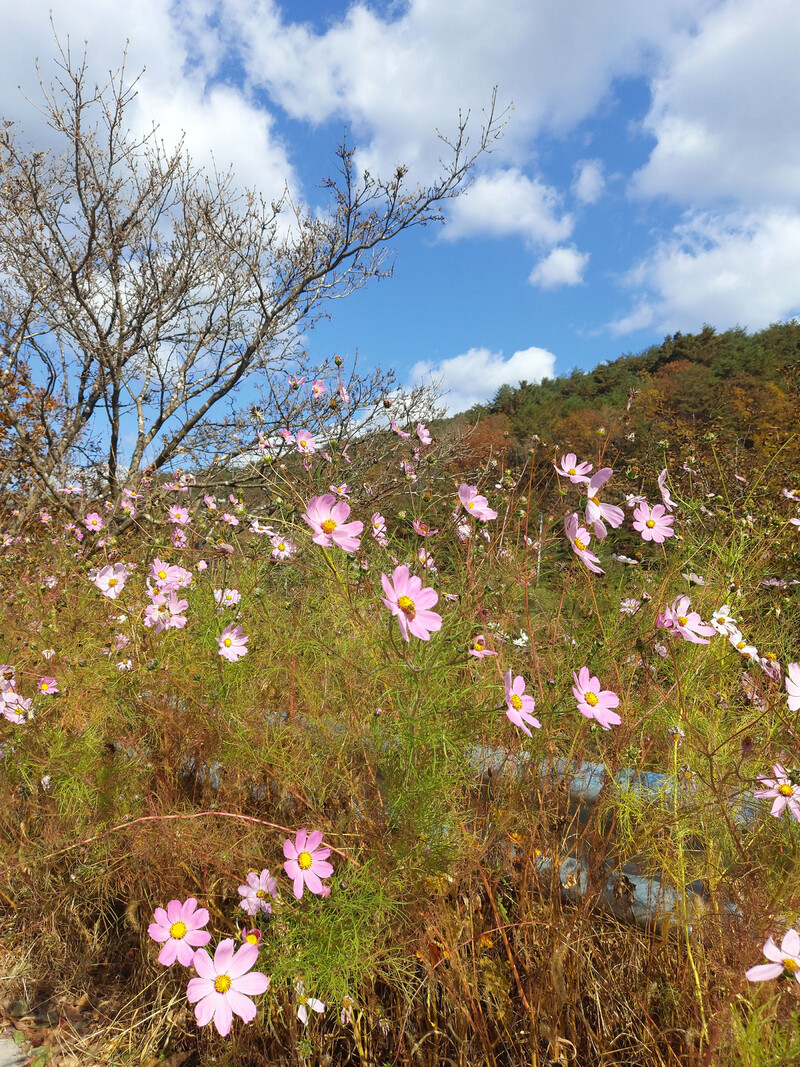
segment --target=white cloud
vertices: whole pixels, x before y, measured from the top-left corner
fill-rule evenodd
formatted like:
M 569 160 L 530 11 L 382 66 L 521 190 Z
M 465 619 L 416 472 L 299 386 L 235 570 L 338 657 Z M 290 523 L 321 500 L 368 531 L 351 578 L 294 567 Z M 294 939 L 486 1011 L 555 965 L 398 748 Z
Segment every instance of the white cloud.
M 797 61 L 797 43 L 800 36 L 800 7 L 795 0 L 729 0 L 716 6 L 701 23 L 696 34 L 674 41 L 652 89 L 652 105 L 643 126 L 657 139 L 647 164 L 636 174 L 632 189 L 641 196 L 665 195 L 692 206 L 729 201 L 741 206 L 800 204 L 800 117 L 795 103 L 800 97 L 800 65 Z
M 605 179 L 603 173 L 603 164 L 599 159 L 578 161 L 575 168 L 575 177 L 572 188 L 573 193 L 579 202 L 585 204 L 594 204 L 602 195 L 605 188 Z
M 530 284 L 546 290 L 551 290 L 564 285 L 571 286 L 582 284 L 583 280 L 583 273 L 588 263 L 590 257 L 589 253 L 580 253 L 573 247 L 556 247 L 543 259 L 536 266 L 531 273 L 528 280 Z
M 521 235 L 527 242 L 549 244 L 565 239 L 572 232 L 573 222 L 571 215 L 558 215 L 560 199 L 556 191 L 537 180 L 529 178 L 516 168 L 479 176 L 468 190 L 451 205 L 443 235 L 447 240 L 479 234 L 496 236 Z
M 533 347 L 515 352 L 506 360 L 502 353 L 483 348 L 470 348 L 466 353 L 435 363 L 426 360 L 416 363 L 410 371 L 409 386 L 442 382 L 446 394 L 442 399 L 450 415 L 467 410 L 474 405 L 491 400 L 503 384 L 518 386 L 521 381 L 535 382 L 554 374 L 556 357 L 545 349 Z
M 696 215 L 688 217 L 671 238 L 660 243 L 630 274 L 627 282 L 639 292 L 634 310 L 609 325 L 613 332 L 624 333 L 651 325 L 663 332 L 697 330 L 707 321 L 722 329 L 739 325 L 755 330 L 800 313 L 800 212 L 777 210 L 737 216 Z

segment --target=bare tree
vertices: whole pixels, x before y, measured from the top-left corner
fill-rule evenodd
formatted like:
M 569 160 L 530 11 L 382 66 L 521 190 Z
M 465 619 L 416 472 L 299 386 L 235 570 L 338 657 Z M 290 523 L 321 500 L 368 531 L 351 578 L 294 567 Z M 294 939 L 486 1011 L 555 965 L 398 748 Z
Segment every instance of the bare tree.
M 392 271 L 386 260 L 390 242 L 405 229 L 441 220 L 441 204 L 464 190 L 473 162 L 501 136 L 504 116 L 496 117 L 494 96 L 476 148 L 468 150 L 467 117 L 460 116 L 455 139 L 441 138 L 449 151 L 438 179 L 428 187 L 407 188 L 405 166 L 386 180 L 354 172 L 354 149 L 345 143 L 338 147 L 338 176 L 323 181 L 331 202 L 324 218 L 292 202 L 289 192 L 271 204 L 255 191 L 236 192 L 233 174 L 210 174 L 193 166 L 182 146 L 167 152 L 154 129 L 137 139 L 126 125 L 126 110 L 135 96 L 137 82 L 126 83 L 124 64 L 103 86 L 89 87 L 86 54 L 78 65 L 59 43 L 58 78 L 44 93 L 43 115 L 65 147 L 62 153 L 37 151 L 22 144 L 13 123 L 6 121 L 0 133 L 0 322 L 3 373 L 13 376 L 21 366 L 32 367 L 44 400 L 58 396 L 60 419 L 41 414 L 45 448 L 26 446 L 25 431 L 0 387 L 0 413 L 19 438 L 19 447 L 42 492 L 53 493 L 66 468 L 89 442 L 102 444 L 104 455 L 98 466 L 106 493 L 114 500 L 145 466 L 160 470 L 195 442 L 213 410 L 250 376 L 260 374 L 272 382 L 298 348 L 298 339 L 325 311 L 326 303 Z

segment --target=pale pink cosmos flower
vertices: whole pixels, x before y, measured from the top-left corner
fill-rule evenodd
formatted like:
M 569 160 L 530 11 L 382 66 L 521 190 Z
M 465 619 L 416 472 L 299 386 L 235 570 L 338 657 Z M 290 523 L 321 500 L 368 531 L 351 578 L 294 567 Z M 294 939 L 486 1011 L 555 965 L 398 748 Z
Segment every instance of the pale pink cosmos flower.
M 800 664 L 792 663 L 787 666 L 787 675 L 785 679 L 785 685 L 787 693 L 787 703 L 790 711 L 796 711 L 800 710 Z
M 680 633 L 684 640 L 699 644 L 709 644 L 708 638 L 712 637 L 716 632 L 713 627 L 703 623 L 700 614 L 690 610 L 690 598 L 687 594 L 677 598 L 671 607 L 667 608 L 662 618 L 664 623 L 675 632 Z
M 272 558 L 278 560 L 285 560 L 291 558 L 297 551 L 297 546 L 287 539 L 284 539 L 276 535 L 271 538 L 271 543 L 273 547 Z
M 221 520 L 227 524 L 231 526 L 239 526 L 239 519 L 235 516 L 226 512 L 221 515 Z
M 121 592 L 129 576 L 129 572 L 126 567 L 119 563 L 112 565 L 108 565 L 99 570 L 93 580 L 99 590 L 109 599 L 116 599 Z
M 586 483 L 589 480 L 587 476 L 592 469 L 593 464 L 586 462 L 577 463 L 576 453 L 568 453 L 560 457 L 559 465 L 554 464 L 557 473 L 569 479 L 574 484 Z
M 52 695 L 60 691 L 55 678 L 45 676 L 40 679 L 38 686 L 40 692 L 45 695 Z
M 525 694 L 525 682 L 523 676 L 518 676 L 512 681 L 512 673 L 510 669 L 506 672 L 504 680 L 507 706 L 506 715 L 513 724 L 524 731 L 528 736 L 532 736 L 531 730 L 527 727 L 541 728 L 541 723 L 532 714 L 535 707 L 535 700 L 532 696 Z
M 414 520 L 412 523 L 412 527 L 419 536 L 425 537 L 429 537 L 433 536 L 439 532 L 438 528 L 432 530 L 428 524 L 420 520 Z
M 497 512 L 488 506 L 488 502 L 486 497 L 478 494 L 477 487 L 462 483 L 458 492 L 459 499 L 466 511 L 481 520 L 486 521 L 497 518 Z
M 763 953 L 771 963 L 756 965 L 745 971 L 745 977 L 751 982 L 755 982 L 774 979 L 786 974 L 800 981 L 800 935 L 795 929 L 789 929 L 785 935 L 779 949 L 770 935 L 763 948 Z
M 338 486 L 332 485 L 329 487 L 331 492 L 341 498 L 346 498 L 349 496 L 350 488 L 346 483 L 343 483 Z
M 207 909 L 198 907 L 198 901 L 192 897 L 181 903 L 177 898 L 169 902 L 166 909 L 157 906 L 154 913 L 154 921 L 148 926 L 148 934 L 153 940 L 164 943 L 158 957 L 158 962 L 165 966 L 171 966 L 176 960 L 184 966 L 191 966 L 195 950 L 209 943 L 212 934 L 202 929 L 209 922 L 209 913 Z
M 409 634 L 426 641 L 430 639 L 430 633 L 441 630 L 442 620 L 440 615 L 430 610 L 438 601 L 438 593 L 430 588 L 423 588 L 421 579 L 416 576 L 410 576 L 408 565 L 399 565 L 394 569 L 392 582 L 385 573 L 380 576 L 386 596 L 381 598 L 386 607 L 397 617 L 402 635 L 406 641 L 410 640 Z
M 604 574 L 603 570 L 599 565 L 599 558 L 588 549 L 591 541 L 591 536 L 587 530 L 579 525 L 577 513 L 573 513 L 565 518 L 565 530 L 573 550 L 578 557 L 591 572 L 598 574 Z
M 587 524 L 594 524 L 595 535 L 599 538 L 604 538 L 607 532 L 605 525 L 606 521 L 613 529 L 621 526 L 624 520 L 624 511 L 617 506 L 602 502 L 599 497 L 599 490 L 610 478 L 613 474 L 613 468 L 602 468 L 589 479 L 586 490 L 588 498 L 585 513 L 585 520 Z
M 91 512 L 86 515 L 84 522 L 88 530 L 98 531 L 104 528 L 104 524 L 102 518 L 97 512 Z
M 219 646 L 219 655 L 231 662 L 235 662 L 247 654 L 248 650 L 246 646 L 249 641 L 249 636 L 245 636 L 242 627 L 229 624 L 217 639 Z
M 800 822 L 800 799 L 798 799 L 800 789 L 788 776 L 782 765 L 774 763 L 773 768 L 775 778 L 771 779 L 765 776 L 757 776 L 758 781 L 762 782 L 767 788 L 754 791 L 754 797 L 774 799 L 770 814 L 774 817 L 780 817 L 787 808 L 796 820 Z
M 316 998 L 307 996 L 303 982 L 299 981 L 296 985 L 298 1000 L 297 1017 L 305 1026 L 309 1020 L 308 1009 L 321 1013 L 325 1011 L 325 1004 Z
M 121 501 L 121 509 L 131 518 L 135 517 L 137 513 L 136 507 L 130 499 Z
M 268 869 L 263 869 L 260 875 L 253 871 L 249 872 L 246 879 L 246 885 L 239 885 L 238 892 L 244 898 L 240 903 L 241 908 L 249 915 L 253 916 L 263 913 L 269 915 L 272 911 L 272 905 L 267 896 L 275 898 L 279 895 L 275 878 L 271 876 Z
M 80 495 L 83 491 L 82 484 L 75 482 L 77 483 L 69 483 L 60 489 L 59 492 L 67 495 L 76 494 Z
M 713 613 L 709 623 L 717 633 L 726 636 L 730 636 L 735 633 L 739 633 L 736 625 L 736 621 L 731 615 L 730 607 L 727 605 L 723 605 Z
M 634 517 L 633 528 L 639 532 L 643 540 L 663 544 L 666 538 L 674 536 L 672 525 L 675 517 L 666 514 L 666 508 L 660 504 L 656 504 L 651 508 L 649 504 L 643 502 L 634 511 Z
M 190 516 L 188 511 L 186 508 L 179 505 L 171 505 L 168 511 L 169 518 L 172 523 L 180 525 L 187 525 L 190 521 Z
M 474 640 L 471 648 L 469 649 L 468 654 L 478 659 L 484 658 L 488 656 L 496 656 L 497 653 L 486 648 L 486 640 L 484 634 L 479 634 Z
M 312 393 L 315 398 L 318 398 L 327 392 L 327 387 L 321 379 L 317 379 L 312 382 L 311 387 Z
M 338 391 L 340 399 L 343 405 L 348 406 L 350 405 L 351 401 L 349 394 L 344 384 L 340 382 L 339 384 Z
M 206 506 L 211 510 L 216 510 L 217 506 L 215 498 L 212 494 L 205 493 L 203 497 L 203 501 Z
M 304 455 L 313 455 L 316 451 L 316 442 L 314 437 L 308 431 L 302 430 L 297 433 L 296 441 L 297 451 Z
M 657 481 L 662 498 L 663 504 L 668 511 L 674 510 L 676 505 L 666 485 L 667 473 L 666 467 L 659 475 Z
M 290 390 L 295 391 L 299 389 L 301 385 L 305 382 L 306 378 L 305 376 L 298 379 L 296 373 L 293 377 L 288 379 L 288 382 Z
M 181 568 L 176 565 L 171 565 L 164 562 L 158 558 L 155 558 L 151 565 L 149 576 L 155 580 L 157 588 L 163 593 L 169 592 L 170 590 L 178 588 L 179 584 Z
M 214 600 L 221 606 L 233 606 L 241 602 L 241 593 L 236 589 L 226 589 L 223 590 L 219 589 L 213 589 Z
M 403 439 L 409 439 L 411 435 L 408 433 L 400 429 L 398 424 L 393 418 L 390 422 L 391 429 L 400 437 Z
M 422 445 L 426 446 L 432 444 L 432 439 L 429 429 L 423 424 L 418 422 L 416 429 L 416 433 Z
M 337 546 L 348 552 L 355 552 L 360 546 L 360 535 L 363 529 L 363 523 L 359 521 L 346 522 L 351 510 L 349 505 L 343 500 L 337 501 L 331 493 L 310 498 L 306 511 L 302 517 L 314 531 L 313 542 L 323 547 Z
M 593 719 L 605 730 L 609 730 L 612 725 L 619 725 L 622 721 L 620 716 L 613 709 L 619 705 L 619 697 L 613 691 L 601 690 L 599 679 L 595 676 L 591 676 L 588 667 L 582 667 L 579 673 L 573 672 L 574 684 L 572 691 L 576 699 L 579 712 L 588 718 Z
M 184 628 L 188 620 L 183 613 L 188 607 L 188 600 L 179 600 L 177 592 L 173 589 L 167 594 L 161 593 L 155 594 L 152 598 L 152 603 L 145 609 L 144 618 L 145 626 L 154 627 L 154 634 L 173 628 Z
M 333 873 L 333 866 L 327 861 L 331 850 L 322 844 L 323 832 L 318 830 L 308 833 L 306 829 L 300 829 L 297 833 L 294 843 L 289 839 L 285 839 L 283 849 L 285 858 L 284 869 L 287 875 L 293 882 L 293 894 L 298 899 L 302 898 L 305 887 L 315 895 L 327 896 L 331 890 L 322 884 L 321 879 L 330 877 Z
M 196 1003 L 195 1014 L 198 1026 L 204 1026 L 213 1021 L 218 1033 L 224 1037 L 230 1033 L 233 1013 L 237 1015 L 247 1024 L 256 1017 L 256 1007 L 250 997 L 266 992 L 271 981 L 265 974 L 251 970 L 258 957 L 258 947 L 248 942 L 242 945 L 236 951 L 234 939 L 223 939 L 217 947 L 213 959 L 203 947 L 195 952 L 192 963 L 199 976 L 189 981 L 187 988 L 187 998 L 190 1003 Z
M 386 525 L 384 517 L 379 513 L 375 512 L 372 516 L 371 522 L 372 524 L 372 536 L 377 539 L 386 534 Z

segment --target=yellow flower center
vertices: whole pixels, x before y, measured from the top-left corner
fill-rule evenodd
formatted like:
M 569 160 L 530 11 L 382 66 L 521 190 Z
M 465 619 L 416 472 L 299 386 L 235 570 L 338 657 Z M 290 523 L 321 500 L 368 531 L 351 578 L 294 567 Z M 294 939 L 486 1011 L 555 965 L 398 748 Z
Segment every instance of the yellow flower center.
M 258 945 L 258 939 L 257 935 L 251 932 L 247 934 L 245 938 L 246 942 L 254 945 Z
M 574 476 L 576 474 L 576 470 L 574 467 L 570 467 L 572 468 L 569 468 L 568 473 L 570 476 Z
M 784 969 L 789 972 L 793 973 L 797 971 L 799 966 L 797 962 L 793 959 L 787 958 L 782 961 Z
M 746 647 L 746 643 L 743 639 L 736 643 L 736 648 L 741 651 L 742 650 Z
M 511 698 L 511 703 L 515 710 L 519 711 L 523 708 L 523 703 L 521 697 L 517 694 L 513 694 Z
M 157 577 L 161 580 L 162 580 L 166 579 L 167 575 L 166 571 L 162 570 L 161 569 L 158 573 Z
M 786 797 L 791 797 L 794 793 L 794 789 L 792 785 L 788 784 L 782 784 L 778 789 L 779 794 Z
M 281 541 L 278 546 L 278 550 L 282 552 L 285 551 L 285 544 Z
M 648 528 L 652 529 L 654 528 L 656 524 L 654 520 L 652 519 L 648 519 L 645 524 Z
M 476 639 L 474 646 L 474 650 L 479 651 L 483 651 L 485 647 L 485 642 L 481 639 Z
M 416 611 L 414 602 L 407 596 L 404 595 L 399 597 L 398 601 L 398 605 L 405 614 L 412 619 L 415 618 Z
M 227 637 L 226 637 L 223 642 L 226 647 L 231 647 L 232 643 L 232 642 L 231 638 Z
M 116 585 L 118 581 L 117 579 L 112 577 L 113 578 L 109 578 L 108 583 L 109 586 L 114 586 Z
M 305 448 L 307 443 L 305 439 L 300 439 L 299 443 L 301 447 Z
M 599 506 L 599 497 L 596 495 L 589 498 L 590 502 L 591 502 L 597 506 Z
M 256 893 L 256 897 L 263 899 L 266 895 L 264 890 L 263 889 L 259 889 Z
M 685 616 L 678 616 L 678 622 L 680 626 L 686 626 L 688 622 L 688 618 Z
M 579 538 L 575 537 L 574 540 L 574 544 L 578 549 L 580 551 L 584 551 L 587 549 L 587 545 L 582 542 Z
M 467 503 L 468 508 L 473 509 L 474 507 L 474 503 L 475 502 L 471 501 Z
M 593 692 L 587 692 L 584 696 L 585 701 L 591 706 L 594 707 L 599 703 L 599 699 L 597 695 Z
M 332 519 L 328 517 L 321 525 L 323 531 L 327 534 L 331 534 L 335 530 L 336 526 L 336 522 Z
M 44 692 L 48 690 L 49 688 L 49 684 L 47 683 L 42 683 L 41 686 L 41 690 Z
M 187 934 L 187 926 L 181 921 L 177 921 L 170 926 L 170 936 L 175 939 L 181 939 Z
M 224 974 L 218 976 L 215 980 L 214 987 L 217 992 L 224 994 L 231 988 L 231 980 L 229 976 Z
M 301 870 L 308 870 L 312 865 L 312 855 L 307 851 L 303 851 L 298 856 L 298 864 Z

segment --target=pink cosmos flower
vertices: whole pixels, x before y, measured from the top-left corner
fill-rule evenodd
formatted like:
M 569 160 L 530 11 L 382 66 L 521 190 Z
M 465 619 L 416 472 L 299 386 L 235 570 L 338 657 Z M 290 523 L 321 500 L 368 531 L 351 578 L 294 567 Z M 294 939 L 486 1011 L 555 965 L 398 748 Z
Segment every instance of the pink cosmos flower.
M 45 695 L 52 695 L 60 691 L 55 678 L 46 676 L 41 678 L 38 687 L 40 692 Z
M 157 907 L 154 913 L 154 921 L 148 926 L 148 934 L 153 940 L 164 943 L 157 960 L 164 966 L 171 966 L 176 960 L 184 966 L 191 966 L 195 950 L 209 943 L 212 934 L 202 929 L 209 922 L 209 913 L 207 909 L 198 907 L 198 901 L 191 897 L 181 903 L 177 898 L 169 902 L 167 908 Z
M 531 696 L 525 694 L 525 682 L 523 676 L 517 676 L 512 683 L 512 673 L 510 669 L 505 674 L 505 696 L 507 704 L 506 715 L 513 724 L 524 731 L 528 736 L 532 736 L 529 725 L 535 728 L 541 728 L 541 723 L 531 714 L 535 708 L 535 699 Z
M 418 422 L 416 429 L 416 433 L 422 445 L 426 446 L 432 444 L 432 439 L 429 429 L 423 424 Z
M 303 896 L 304 886 L 315 895 L 327 896 L 330 891 L 319 879 L 331 877 L 334 867 L 327 861 L 330 854 L 330 849 L 322 845 L 323 832 L 318 830 L 308 833 L 306 829 L 301 829 L 297 832 L 294 844 L 289 838 L 284 841 L 283 850 L 285 858 L 284 869 L 288 877 L 293 880 L 293 894 L 298 900 Z
M 298 452 L 305 455 L 313 455 L 316 451 L 316 442 L 314 436 L 304 430 L 300 430 L 297 435 L 296 442 Z
M 121 508 L 125 514 L 132 518 L 136 517 L 137 510 L 131 499 L 121 500 Z
M 327 387 L 321 379 L 317 379 L 312 382 L 311 387 L 312 393 L 315 398 L 318 398 L 327 392 Z
M 675 536 L 672 526 L 675 517 L 666 514 L 666 508 L 660 504 L 656 504 L 652 508 L 646 503 L 642 503 L 634 511 L 634 517 L 633 528 L 641 534 L 643 540 L 658 543 L 663 543 L 667 537 Z
M 350 406 L 351 400 L 346 388 L 343 383 L 340 383 L 338 389 L 339 396 L 341 401 L 344 406 Z
M 410 434 L 400 429 L 398 423 L 393 418 L 390 422 L 391 429 L 400 437 L 403 439 L 410 439 Z
M 667 608 L 663 616 L 663 623 L 674 631 L 680 633 L 683 638 L 689 642 L 701 644 L 710 644 L 708 639 L 716 634 L 713 627 L 703 623 L 699 613 L 690 611 L 690 598 L 687 594 L 677 598 L 671 607 Z
M 178 588 L 179 584 L 181 568 L 176 565 L 170 565 L 162 561 L 158 558 L 155 558 L 151 565 L 149 576 L 155 580 L 157 588 L 163 593 L 169 592 L 170 590 Z
M 129 571 L 121 564 L 104 566 L 96 575 L 93 580 L 98 589 L 109 599 L 116 599 L 121 592 L 129 575 Z
M 332 485 L 329 487 L 332 493 L 341 498 L 345 498 L 349 496 L 350 488 L 346 483 L 343 483 L 338 486 Z
M 613 529 L 621 526 L 624 520 L 624 513 L 622 509 L 616 506 L 602 502 L 599 497 L 599 490 L 610 478 L 613 474 L 613 468 L 603 468 L 595 473 L 587 483 L 587 493 L 588 499 L 585 512 L 585 522 L 594 524 L 595 535 L 599 538 L 605 538 L 607 531 L 605 525 L 606 521 Z
M 784 972 L 800 981 L 800 935 L 795 929 L 789 929 L 785 935 L 779 949 L 770 935 L 763 948 L 763 954 L 772 962 L 751 967 L 745 973 L 746 978 L 752 982 L 768 980 L 780 977 Z
M 235 516 L 226 512 L 221 515 L 221 520 L 227 524 L 231 526 L 235 526 L 239 525 L 239 519 Z
M 372 526 L 372 537 L 377 538 L 386 533 L 386 525 L 384 517 L 379 513 L 374 513 L 371 520 Z
M 586 483 L 589 480 L 587 476 L 592 469 L 592 464 L 587 462 L 578 463 L 576 454 L 572 453 L 564 454 L 560 459 L 560 465 L 553 464 L 557 473 L 568 478 L 574 484 Z
M 199 1026 L 207 1025 L 212 1019 L 219 1034 L 224 1037 L 230 1033 L 233 1013 L 238 1016 L 247 1024 L 255 1018 L 256 1008 L 250 997 L 266 992 L 271 981 L 266 975 L 251 970 L 258 957 L 258 947 L 248 942 L 242 945 L 236 951 L 233 939 L 224 939 L 217 946 L 213 960 L 205 949 L 201 948 L 196 951 L 193 958 L 193 965 L 199 976 L 189 981 L 187 988 L 187 998 L 190 1003 L 196 1003 L 195 1016 Z
M 306 377 L 304 376 L 298 379 L 296 373 L 293 377 L 288 379 L 289 388 L 294 391 L 298 390 L 305 381 Z
M 279 430 L 280 437 L 281 436 L 285 444 L 291 444 L 295 443 L 296 438 L 288 429 L 284 428 Z
M 785 685 L 787 693 L 787 703 L 790 711 L 795 711 L 800 710 L 800 664 L 792 663 L 787 666 L 787 675 L 785 679 Z
M 479 634 L 474 640 L 471 648 L 469 649 L 468 654 L 478 659 L 484 658 L 488 656 L 496 656 L 497 653 L 486 648 L 486 640 L 484 634 Z
M 59 490 L 59 492 L 69 495 L 74 494 L 81 494 L 83 490 L 81 483 L 69 483 Z
M 590 571 L 597 574 L 604 574 L 603 569 L 599 567 L 599 558 L 588 549 L 591 541 L 591 536 L 585 528 L 580 527 L 577 513 L 573 513 L 565 519 L 565 531 L 570 541 L 573 551 Z
M 486 521 L 497 518 L 497 512 L 488 506 L 488 502 L 486 497 L 478 494 L 477 487 L 463 483 L 460 487 L 458 493 L 459 499 L 466 511 L 481 520 Z
M 235 662 L 247 654 L 248 650 L 246 646 L 249 641 L 249 636 L 245 636 L 242 627 L 229 624 L 217 640 L 219 645 L 219 655 L 231 662 Z
M 84 522 L 88 530 L 98 531 L 104 528 L 104 524 L 102 518 L 97 512 L 87 513 Z
M 144 610 L 144 626 L 153 627 L 155 635 L 171 628 L 184 628 L 188 620 L 183 613 L 188 607 L 188 600 L 179 600 L 177 592 L 173 589 L 167 594 L 159 593 L 152 596 L 152 603 Z
M 658 477 L 657 482 L 662 498 L 663 504 L 668 511 L 674 510 L 676 505 L 666 485 L 667 469 L 665 468 Z
M 186 508 L 179 505 L 172 505 L 169 509 L 168 513 L 170 521 L 175 524 L 182 525 L 187 525 L 190 521 L 190 516 L 188 511 Z
M 246 879 L 247 884 L 238 886 L 238 892 L 244 898 L 240 903 L 240 907 L 248 914 L 253 916 L 263 913 L 269 915 L 272 911 L 272 904 L 267 898 L 268 896 L 277 897 L 278 893 L 277 884 L 275 878 L 271 876 L 268 869 L 263 869 L 260 875 L 253 871 L 249 872 Z
M 313 542 L 326 548 L 335 545 L 347 552 L 355 552 L 360 546 L 360 536 L 364 524 L 360 521 L 346 522 L 351 510 L 349 505 L 344 500 L 337 501 L 331 493 L 310 498 L 306 511 L 302 517 L 314 531 Z
M 273 547 L 272 558 L 278 560 L 283 560 L 291 558 L 297 551 L 297 546 L 287 539 L 283 539 L 276 535 L 271 538 L 271 543 Z
M 410 576 L 408 565 L 399 565 L 394 569 L 392 582 L 385 573 L 380 576 L 386 596 L 381 598 L 386 607 L 397 617 L 401 632 L 406 641 L 410 640 L 410 634 L 422 640 L 429 641 L 430 633 L 441 629 L 442 620 L 440 615 L 430 610 L 438 601 L 438 594 L 435 590 L 423 587 L 421 579 L 415 576 Z
M 439 532 L 438 528 L 432 530 L 428 524 L 420 520 L 414 520 L 412 523 L 412 527 L 419 536 L 425 537 L 429 537 L 433 536 Z
M 241 602 L 241 594 L 237 589 L 213 589 L 214 600 L 221 606 L 233 606 Z
M 798 786 L 794 784 L 788 776 L 782 765 L 776 764 L 772 766 L 776 779 L 770 779 L 765 776 L 757 776 L 758 780 L 768 788 L 754 791 L 754 797 L 759 798 L 775 798 L 771 810 L 771 815 L 779 818 L 787 807 L 796 820 L 800 822 L 800 799 L 798 799 Z
M 599 679 L 595 676 L 591 676 L 588 667 L 582 667 L 579 674 L 573 671 L 574 684 L 572 691 L 578 704 L 578 711 L 588 718 L 593 719 L 605 730 L 609 730 L 611 725 L 619 725 L 622 721 L 620 716 L 612 710 L 619 705 L 619 698 L 613 691 L 601 690 Z

